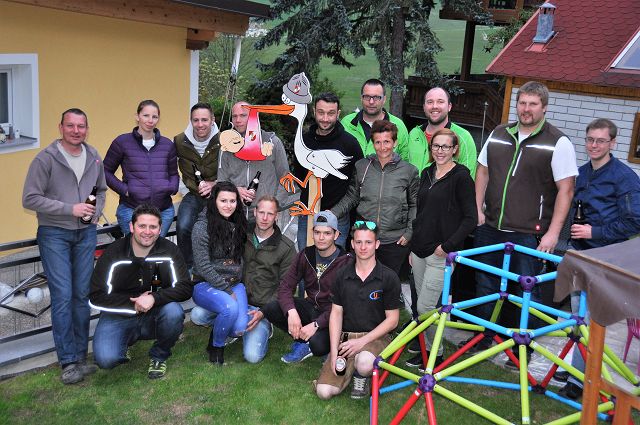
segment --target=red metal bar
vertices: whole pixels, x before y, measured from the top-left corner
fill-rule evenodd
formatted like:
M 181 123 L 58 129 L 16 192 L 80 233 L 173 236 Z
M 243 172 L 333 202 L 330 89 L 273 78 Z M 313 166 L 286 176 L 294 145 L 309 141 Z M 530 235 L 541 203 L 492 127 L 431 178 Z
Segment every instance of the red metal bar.
M 553 363 L 551 368 L 543 380 L 541 385 L 545 389 L 552 378 L 558 368 L 558 364 Z M 564 360 L 564 359 L 571 348 L 575 342 L 573 340 L 569 339 L 563 348 L 558 357 Z
M 520 364 L 518 358 L 514 355 L 512 350 L 510 349 L 506 349 L 503 351 L 516 365 L 516 366 L 520 367 Z M 528 380 L 532 386 L 534 386 L 538 385 L 538 384 L 535 378 L 530 374 L 528 370 L 527 371 Z M 503 341 L 498 335 L 494 335 L 493 340 L 498 344 L 502 343 Z
M 396 425 L 400 423 L 422 394 L 422 393 L 417 387 L 416 389 L 409 398 L 390 423 L 392 425 Z
M 372 377 L 372 397 L 371 406 L 370 421 L 370 425 L 377 425 L 378 421 L 378 413 L 379 391 L 380 386 L 379 379 L 379 369 L 376 367 L 374 367 Z
M 425 396 L 425 403 L 427 412 L 428 420 L 430 425 L 437 425 L 437 421 L 434 402 L 433 401 L 432 393 L 428 392 L 424 394 Z

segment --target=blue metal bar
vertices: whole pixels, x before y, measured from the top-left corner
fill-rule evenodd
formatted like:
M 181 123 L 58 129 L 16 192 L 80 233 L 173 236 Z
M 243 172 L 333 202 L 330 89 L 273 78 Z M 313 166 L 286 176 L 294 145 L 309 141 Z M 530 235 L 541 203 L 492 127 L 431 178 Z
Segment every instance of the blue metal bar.
M 559 263 L 562 259 L 562 257 L 552 254 L 541 251 L 520 245 L 515 244 L 514 247 L 515 251 L 519 252 L 538 258 L 556 263 Z
M 488 295 L 476 298 L 455 303 L 453 305 L 454 308 L 463 309 L 498 300 L 500 297 L 500 295 L 496 293 Z
M 472 256 L 492 252 L 504 250 L 505 244 L 500 242 L 499 244 L 487 245 L 487 246 L 472 248 L 466 250 L 458 251 L 458 256 Z M 456 256 L 456 261 L 458 259 Z
M 515 383 L 511 383 L 496 381 L 480 379 L 463 377 L 455 376 L 450 376 L 443 379 L 443 381 L 458 383 L 471 384 L 484 386 L 498 388 L 514 390 L 520 390 L 520 385 Z
M 513 281 L 518 281 L 519 275 L 508 271 L 503 270 L 500 268 L 488 265 L 477 261 L 462 257 L 457 257 L 455 260 L 461 264 L 467 265 L 474 268 L 502 277 L 503 276 Z
M 507 336 L 511 338 L 513 334 L 513 331 L 505 327 L 489 321 L 477 317 L 460 310 L 454 308 L 451 312 L 452 314 L 476 324 L 483 326 L 496 332 Z
M 569 320 L 550 325 L 545 326 L 531 331 L 529 331 L 529 335 L 534 338 L 546 335 L 550 332 L 562 329 L 573 326 L 577 323 L 574 319 L 569 319 Z
M 380 389 L 379 393 L 380 395 L 407 387 L 412 385 L 416 385 L 415 381 L 409 380 L 405 380 L 407 381 L 403 381 L 381 388 Z

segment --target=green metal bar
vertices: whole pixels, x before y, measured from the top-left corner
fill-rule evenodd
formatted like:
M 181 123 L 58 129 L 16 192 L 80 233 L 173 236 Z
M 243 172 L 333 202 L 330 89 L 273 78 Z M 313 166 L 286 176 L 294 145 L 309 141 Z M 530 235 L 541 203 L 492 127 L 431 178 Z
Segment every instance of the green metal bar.
M 447 315 L 443 314 L 440 317 L 434 338 L 433 344 L 431 350 L 431 355 L 429 356 L 425 371 L 426 374 L 431 374 L 435 366 L 435 362 L 437 357 L 437 350 L 442 343 L 446 319 Z
M 526 425 L 530 424 L 530 417 L 529 394 L 528 388 L 527 365 L 527 346 L 523 345 L 519 345 L 519 357 L 520 367 L 519 372 L 521 404 L 522 424 Z
M 494 423 L 502 425 L 513 425 L 513 423 L 508 421 L 505 419 L 466 399 L 448 390 L 437 384 L 434 388 L 434 392 L 481 416 Z
M 417 375 L 395 366 L 381 360 L 378 365 L 383 369 L 388 371 L 401 377 L 408 380 L 411 380 L 417 383 L 420 378 L 421 377 Z
M 438 381 L 444 378 L 455 374 L 482 361 L 499 353 L 506 349 L 513 347 L 516 343 L 511 338 L 502 343 L 490 348 L 467 359 L 459 363 L 454 364 L 447 368 L 433 375 Z

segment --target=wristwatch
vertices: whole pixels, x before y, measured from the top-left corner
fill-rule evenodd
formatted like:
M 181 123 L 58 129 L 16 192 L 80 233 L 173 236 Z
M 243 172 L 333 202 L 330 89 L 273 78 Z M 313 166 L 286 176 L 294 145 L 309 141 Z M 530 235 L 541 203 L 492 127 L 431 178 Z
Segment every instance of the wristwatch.
M 317 328 L 315 329 L 319 328 L 318 322 L 316 321 L 313 322 L 315 328 Z

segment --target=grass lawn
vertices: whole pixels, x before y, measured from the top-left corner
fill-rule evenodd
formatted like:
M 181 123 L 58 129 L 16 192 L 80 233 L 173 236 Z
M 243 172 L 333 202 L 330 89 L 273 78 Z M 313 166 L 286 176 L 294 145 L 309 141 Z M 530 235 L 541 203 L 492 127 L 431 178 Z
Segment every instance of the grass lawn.
M 177 344 L 169 361 L 167 375 L 163 380 L 151 381 L 146 377 L 148 341 L 139 342 L 132 349 L 133 361 L 110 371 L 99 371 L 79 385 L 65 386 L 59 382 L 59 369 L 53 366 L 0 382 L 0 423 L 13 424 L 212 424 L 240 424 L 251 423 L 274 424 L 367 424 L 369 420 L 369 400 L 350 400 L 349 391 L 330 401 L 320 401 L 312 391 L 312 382 L 317 376 L 321 364 L 319 359 L 311 358 L 298 365 L 286 365 L 279 360 L 291 341 L 283 332 L 276 330 L 267 356 L 262 363 L 254 365 L 243 362 L 240 342 L 228 347 L 224 357 L 228 363 L 223 369 L 208 363 L 204 349 L 208 336 L 208 330 L 190 324 L 185 328 L 185 339 Z M 445 387 L 516 423 L 520 422 L 519 393 L 508 391 L 444 383 Z M 435 400 L 439 423 L 456 425 L 486 423 L 484 419 L 436 395 Z M 532 423 L 544 423 L 573 412 L 568 408 L 541 395 L 531 395 Z M 413 390 L 413 386 L 382 396 L 380 423 L 388 423 Z M 483 364 L 467 372 L 475 377 L 515 381 L 518 375 L 491 364 Z M 427 424 L 424 400 L 419 400 L 404 421 L 408 424 Z

